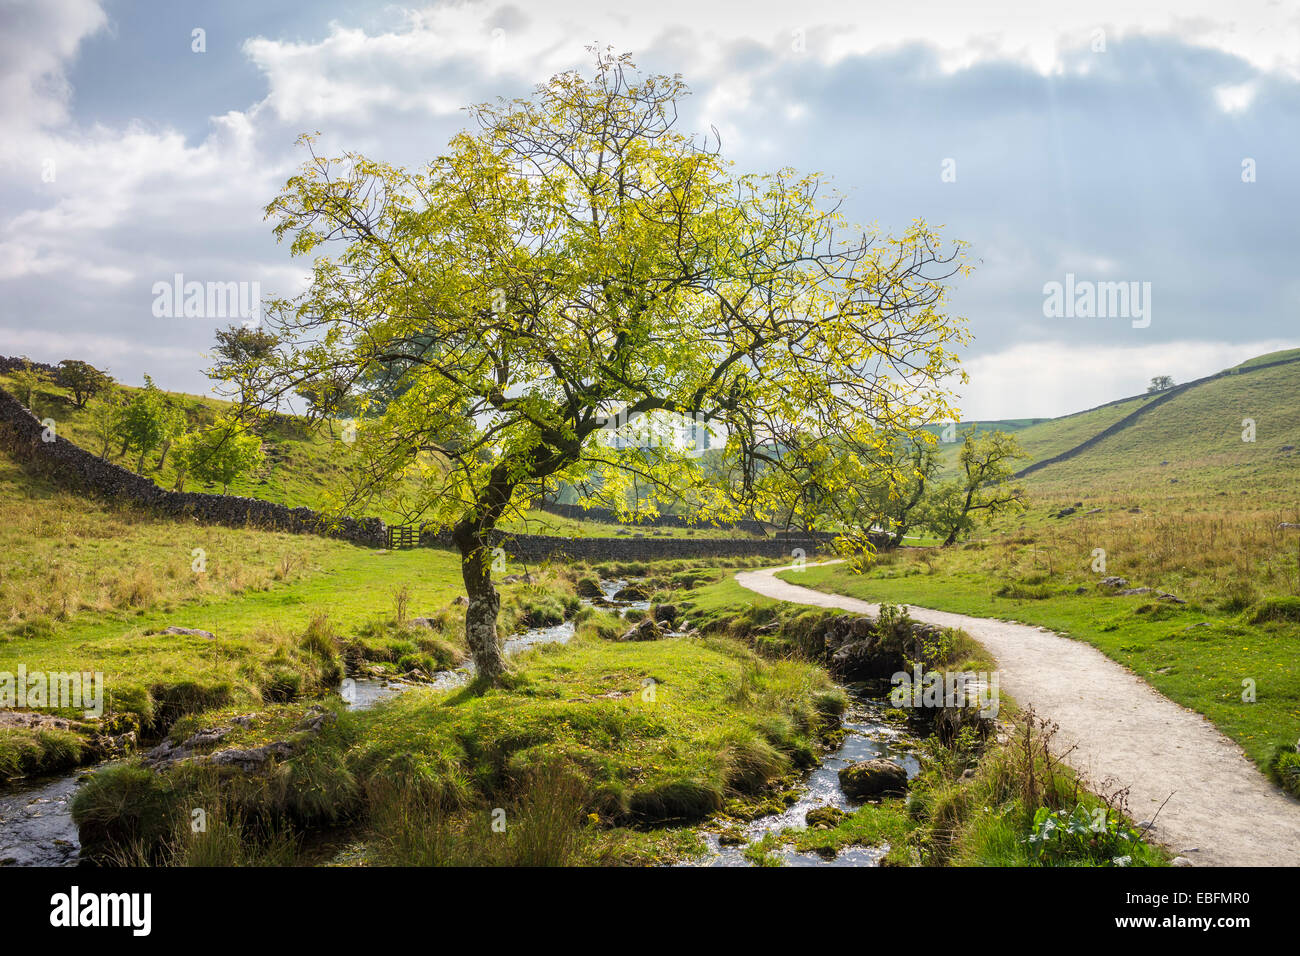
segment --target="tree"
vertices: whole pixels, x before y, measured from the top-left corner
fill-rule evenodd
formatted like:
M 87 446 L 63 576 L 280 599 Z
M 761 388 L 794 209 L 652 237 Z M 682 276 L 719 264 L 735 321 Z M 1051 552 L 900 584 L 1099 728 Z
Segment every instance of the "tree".
M 278 341 L 274 334 L 261 328 L 251 328 L 241 325 L 233 325 L 215 332 L 216 344 L 213 349 L 216 361 L 210 374 L 219 381 L 231 383 L 233 396 L 246 401 L 252 383 L 256 380 L 260 369 L 273 357 Z
M 924 501 L 940 468 L 940 461 L 934 442 L 925 434 L 891 442 L 886 463 L 886 481 L 878 484 L 877 494 L 884 498 L 880 510 L 891 533 L 891 546 L 898 547 L 924 512 Z
M 112 441 L 120 438 L 120 418 L 125 408 L 120 389 L 111 384 L 95 396 L 94 404 L 90 406 L 90 426 L 92 434 L 100 446 L 99 456 L 107 459 Z
M 161 411 L 161 433 L 159 443 L 159 457 L 156 469 L 160 471 L 164 468 L 169 452 L 177 439 L 184 435 L 189 422 L 188 418 L 183 409 L 167 402 Z
M 20 368 L 12 373 L 10 377 L 14 389 L 15 397 L 21 404 L 31 410 L 33 405 L 37 388 L 44 384 L 48 381 L 47 375 L 29 361 L 24 359 Z
M 347 383 L 336 380 L 322 379 L 304 383 L 297 391 L 298 396 L 305 402 L 309 417 L 326 423 L 332 438 L 334 420 L 343 417 L 351 417 L 357 413 L 357 405 L 350 393 L 350 387 Z
M 1149 394 L 1167 390 L 1173 387 L 1175 383 L 1172 377 L 1167 375 L 1153 377 L 1147 390 Z
M 72 392 L 74 407 L 84 409 L 91 398 L 108 388 L 113 382 L 112 378 L 106 373 L 83 361 L 67 359 L 59 362 L 56 383 Z
M 117 417 L 117 436 L 121 443 L 121 455 L 134 450 L 138 455 L 137 472 L 143 474 L 146 455 L 165 441 L 174 425 L 174 413 L 164 394 L 155 385 L 150 377 L 145 375 L 145 388 L 136 390 Z
M 677 103 L 687 92 L 680 78 L 638 74 L 628 58 L 598 53 L 593 77 L 560 73 L 525 100 L 478 105 L 469 112 L 475 124 L 422 170 L 408 171 L 352 153 L 332 159 L 317 155 L 311 136 L 302 138 L 310 157 L 267 208 L 276 235 L 300 255 L 315 254 L 312 284 L 302 296 L 270 303 L 269 324 L 281 339 L 275 359 L 257 374 L 254 414 L 317 382 L 340 383 L 357 392 L 363 409 L 352 452 L 358 465 L 336 508 L 354 511 L 413 475 L 421 482 L 423 519 L 451 530 L 468 598 L 465 635 L 481 678 L 497 682 L 505 670 L 496 633 L 499 601 L 491 576 L 498 525 L 549 484 L 593 482 L 609 500 L 651 505 L 629 489 L 653 489 L 662 500 L 690 500 L 703 520 L 730 520 L 769 510 L 797 476 L 779 454 L 792 432 L 842 443 L 882 426 L 903 434 L 953 416 L 942 381 L 956 371 L 955 345 L 967 341 L 963 323 L 944 315 L 945 279 L 967 267 L 921 222 L 898 237 L 879 238 L 848 227 L 822 180 L 785 170 L 769 175 L 736 175 L 712 145 L 676 131 Z M 617 448 L 600 436 L 652 411 L 719 426 L 728 466 L 713 483 L 688 450 L 664 444 Z M 368 402 L 363 383 L 388 379 L 387 403 Z M 816 476 L 833 494 L 842 480 L 819 469 Z
M 199 481 L 221 485 L 223 494 L 228 493 L 230 482 L 260 466 L 264 458 L 260 438 L 238 422 L 228 419 L 219 421 L 201 430 L 186 434 L 178 444 L 176 451 L 178 475 L 177 490 L 183 490 L 186 476 L 191 475 Z
M 191 465 L 192 448 L 198 439 L 199 431 L 190 431 L 178 435 L 172 445 L 172 455 L 175 471 L 174 491 L 183 491 L 188 478 Z
M 965 434 L 962 448 L 959 454 L 960 477 L 943 485 L 937 492 L 929 510 L 928 524 L 939 533 L 946 533 L 945 546 L 953 544 L 959 536 L 970 531 L 977 516 L 982 515 L 988 520 L 1008 510 L 1023 510 L 1025 491 L 1019 487 L 1011 487 L 1007 484 L 1013 473 L 1012 462 L 1029 457 L 1022 451 L 1013 435 L 1000 431 L 993 431 L 978 435 L 972 427 Z

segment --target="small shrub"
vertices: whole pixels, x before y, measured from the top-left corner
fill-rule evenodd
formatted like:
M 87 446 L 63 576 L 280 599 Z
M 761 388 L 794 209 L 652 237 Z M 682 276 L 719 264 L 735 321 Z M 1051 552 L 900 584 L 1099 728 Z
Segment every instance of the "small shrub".
M 1027 581 L 1020 581 L 1002 585 L 994 594 L 999 597 L 1021 600 L 1040 600 L 1047 599 L 1053 596 L 1053 591 L 1048 585 L 1040 583 L 1031 583 Z
M 1300 623 L 1300 597 L 1277 597 L 1264 600 L 1255 605 L 1250 614 L 1249 622 L 1253 624 L 1276 622 Z
M 1270 763 L 1270 771 L 1280 786 L 1293 796 L 1300 797 L 1300 749 L 1285 746 L 1279 748 Z
M 1141 842 L 1140 834 L 1117 813 L 1104 807 L 1090 808 L 1079 802 L 1072 810 L 1054 810 L 1040 806 L 1035 813 L 1030 831 L 1026 839 L 1032 864 L 1050 866 L 1084 862 L 1102 866 L 1127 866 L 1132 860 L 1136 848 Z

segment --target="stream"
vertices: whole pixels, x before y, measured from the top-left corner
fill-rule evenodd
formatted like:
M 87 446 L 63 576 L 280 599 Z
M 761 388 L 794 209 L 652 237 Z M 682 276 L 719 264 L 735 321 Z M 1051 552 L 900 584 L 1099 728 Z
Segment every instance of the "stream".
M 0 792 L 0 866 L 71 866 L 76 864 L 80 848 L 77 829 L 71 819 L 70 808 L 74 790 L 91 771 L 83 769 L 70 774 L 44 778 L 12 790 Z
M 95 771 L 90 768 L 81 768 L 70 773 L 35 778 L 10 789 L 0 790 L 0 866 L 73 866 L 77 864 L 80 848 L 77 829 L 71 818 L 71 803 L 78 786 Z M 363 710 L 374 706 L 381 701 L 417 687 L 450 688 L 468 683 L 473 674 L 472 662 L 456 669 L 440 671 L 430 681 L 418 682 L 395 681 L 373 678 L 348 678 L 339 689 L 349 710 Z M 542 644 L 567 642 L 575 633 L 575 623 L 571 620 L 553 626 L 530 629 L 507 639 L 503 644 L 505 654 L 511 655 Z M 613 595 L 629 582 L 619 580 L 600 582 L 604 598 L 600 602 L 584 599 L 583 604 L 599 604 L 612 610 L 647 609 L 649 601 L 615 601 Z
M 430 687 L 436 689 L 448 689 L 464 685 L 472 679 L 475 669 L 472 661 L 468 661 L 460 667 L 437 672 L 429 680 L 417 682 L 392 681 L 376 678 L 348 678 L 339 691 L 350 710 L 366 709 L 385 699 L 402 693 L 416 687 Z M 542 644 L 567 642 L 576 633 L 573 619 L 558 624 L 530 629 L 508 638 L 503 643 L 503 652 L 509 656 Z M 624 579 L 600 581 L 603 598 L 598 601 L 586 598 L 579 599 L 584 606 L 597 605 L 621 613 L 630 609 L 648 610 L 650 602 L 616 600 L 613 596 L 630 582 Z
M 803 828 L 805 812 L 826 805 L 849 811 L 858 807 L 841 790 L 837 772 L 848 764 L 877 757 L 890 757 L 904 767 L 912 778 L 920 769 L 911 751 L 912 737 L 882 719 L 883 704 L 855 688 L 847 688 L 850 702 L 841 723 L 846 732 L 840 747 L 827 754 L 801 785 L 799 799 L 781 813 L 760 817 L 740 827 L 747 840 L 758 840 L 768 833 Z M 37 779 L 10 790 L 0 791 L 0 866 L 76 866 L 80 850 L 77 829 L 71 818 L 71 802 L 77 788 L 94 771 L 83 767 L 71 773 Z M 467 684 L 474 674 L 472 662 L 458 668 L 438 672 L 431 681 L 411 682 L 373 678 L 347 678 L 339 690 L 349 710 L 364 710 L 415 687 L 451 688 Z M 775 851 L 787 866 L 873 866 L 888 852 L 886 847 L 847 847 L 829 860 L 814 852 L 800 853 L 785 845 Z M 530 629 L 505 640 L 503 647 L 507 656 L 544 644 L 568 642 L 576 631 L 573 620 L 555 625 Z M 722 846 L 717 833 L 704 833 L 708 854 L 685 865 L 748 866 L 743 846 Z M 583 599 L 584 606 L 594 604 L 622 613 L 629 609 L 648 610 L 649 601 L 616 601 L 613 596 L 630 582 L 623 579 L 600 581 L 603 599 Z
M 819 765 L 810 772 L 799 788 L 799 799 L 780 813 L 763 816 L 738 827 L 750 843 L 769 833 L 777 834 L 786 829 L 806 829 L 805 813 L 818 807 L 829 806 L 849 812 L 863 804 L 849 798 L 840 786 L 838 772 L 850 764 L 879 757 L 892 759 L 906 770 L 910 780 L 919 773 L 920 765 L 913 753 L 915 738 L 908 732 L 885 722 L 882 715 L 887 704 L 869 696 L 857 686 L 844 687 L 850 698 L 841 725 L 845 734 L 840 746 L 824 755 Z M 813 851 L 801 852 L 782 844 L 771 852 L 786 866 L 802 867 L 807 866 L 876 866 L 888 851 L 888 846 L 871 847 L 847 846 L 830 860 Z M 704 858 L 686 862 L 687 866 L 751 866 L 751 862 L 744 856 L 745 845 L 720 845 L 718 833 L 702 833 L 709 850 Z

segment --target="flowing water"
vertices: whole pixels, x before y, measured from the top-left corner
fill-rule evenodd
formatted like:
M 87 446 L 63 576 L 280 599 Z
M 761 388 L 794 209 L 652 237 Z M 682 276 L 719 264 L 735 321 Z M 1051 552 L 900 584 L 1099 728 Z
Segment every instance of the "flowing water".
M 782 812 L 761 817 L 739 827 L 748 842 L 759 840 L 768 833 L 777 834 L 786 829 L 805 829 L 805 813 L 824 805 L 851 812 L 862 804 L 847 797 L 839 783 L 838 771 L 851 764 L 880 757 L 892 759 L 907 771 L 909 779 L 915 777 L 921 768 L 912 751 L 915 741 L 907 732 L 885 722 L 882 716 L 885 704 L 850 686 L 849 703 L 841 723 L 845 733 L 841 746 L 825 756 L 800 787 L 798 800 Z M 888 851 L 888 847 L 846 846 L 831 860 L 811 851 L 802 853 L 782 844 L 771 852 L 786 866 L 875 866 Z M 744 845 L 721 845 L 717 833 L 705 833 L 704 837 L 709 851 L 704 858 L 686 865 L 721 866 L 744 866 L 753 865 L 744 857 Z
M 80 850 L 77 829 L 71 818 L 71 802 L 77 788 L 92 772 L 83 769 L 72 773 L 27 780 L 15 789 L 0 791 L 0 866 L 71 866 L 77 863 Z M 417 687 L 448 689 L 468 683 L 473 674 L 473 664 L 469 663 L 460 668 L 438 672 L 431 680 L 419 683 L 375 678 L 348 678 L 339 689 L 348 709 L 361 710 L 372 707 L 381 701 Z M 503 644 L 505 654 L 511 655 L 542 644 L 567 642 L 575 632 L 574 621 L 566 621 L 558 625 L 531 629 L 509 638 Z M 616 602 L 611 596 L 628 582 L 601 582 L 606 598 L 598 603 L 611 609 L 646 608 L 649 602 Z
M 842 722 L 846 732 L 841 746 L 826 756 L 802 785 L 798 801 L 779 814 L 759 818 L 740 828 L 748 840 L 761 839 L 764 834 L 803 826 L 806 811 L 827 805 L 850 811 L 856 807 L 839 786 L 838 771 L 850 763 L 880 757 L 894 758 L 914 777 L 920 767 L 910 752 L 910 737 L 880 719 L 882 704 L 850 688 L 850 704 Z M 74 793 L 91 772 L 83 769 L 72 773 L 30 781 L 16 789 L 0 792 L 0 866 L 76 866 L 81 845 L 69 811 Z M 460 668 L 438 672 L 431 681 L 418 683 L 374 678 L 348 678 L 339 690 L 349 709 L 362 710 L 416 687 L 450 688 L 467 684 L 474 673 L 470 662 Z M 877 866 L 886 848 L 847 847 L 830 861 L 815 853 L 799 853 L 787 847 L 777 851 L 787 866 Z M 572 620 L 557 625 L 531 629 L 505 640 L 504 653 L 511 655 L 543 644 L 568 642 L 576 631 Z M 710 853 L 689 865 L 748 866 L 741 846 L 721 846 L 717 834 L 705 834 Z M 622 614 L 628 609 L 648 610 L 649 601 L 616 601 L 614 595 L 631 582 L 627 580 L 601 581 L 602 599 L 590 602 Z
M 368 709 L 381 701 L 418 687 L 443 690 L 465 685 L 472 679 L 475 669 L 472 660 L 459 667 L 437 672 L 428 680 L 412 682 L 379 678 L 346 678 L 338 691 L 351 711 Z M 567 642 L 575 632 L 574 621 L 566 621 L 557 625 L 531 629 L 503 641 L 503 652 L 508 656 L 542 644 Z
M 87 770 L 71 774 L 44 778 L 12 791 L 0 792 L 0 865 L 25 866 L 70 866 L 76 863 L 80 848 L 77 830 L 70 817 L 70 803 L 78 785 L 90 774 Z

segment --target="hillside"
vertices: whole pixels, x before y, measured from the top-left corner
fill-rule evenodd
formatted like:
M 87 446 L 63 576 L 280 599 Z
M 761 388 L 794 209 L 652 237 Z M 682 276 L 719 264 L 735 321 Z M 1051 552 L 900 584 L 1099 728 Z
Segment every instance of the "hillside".
M 332 495 L 349 486 L 349 448 L 341 441 L 342 427 L 337 421 L 317 425 L 300 416 L 283 414 L 274 416 L 262 432 L 265 460 L 257 470 L 232 482 L 228 490 L 231 495 L 255 498 L 292 507 L 304 506 L 318 510 L 328 507 Z M 735 529 L 705 525 L 687 528 L 622 527 L 599 521 L 564 518 L 533 508 L 521 514 L 508 516 L 500 525 L 504 531 L 578 538 L 602 538 L 616 536 L 693 537 L 753 539 L 759 536 Z M 135 472 L 139 463 L 136 455 L 120 453 L 120 448 L 97 437 L 94 426 L 95 399 L 84 409 L 75 408 L 67 391 L 48 382 L 37 388 L 32 404 L 38 419 L 53 418 L 58 435 Z M 184 410 L 191 429 L 208 425 L 232 405 L 217 398 L 174 392 L 164 392 L 175 406 Z M 161 488 L 173 489 L 177 476 L 174 460 L 166 460 L 158 467 L 159 452 L 147 456 L 143 473 Z M 364 511 L 392 525 L 410 520 L 395 500 L 372 501 Z M 219 494 L 223 488 L 190 478 L 185 490 Z M 14 391 L 13 377 L 0 371 L 0 387 Z M 139 388 L 119 386 L 128 397 Z M 414 479 L 408 489 L 416 497 Z
M 276 415 L 263 432 L 265 460 L 260 469 L 231 483 L 229 493 L 291 506 L 322 507 L 330 490 L 341 487 L 348 471 L 337 427 L 312 428 L 306 419 L 291 415 Z M 39 418 L 53 418 L 59 435 L 113 462 L 135 470 L 137 463 L 135 455 L 119 455 L 120 449 L 97 438 L 93 426 L 94 399 L 85 410 L 76 408 L 63 388 L 45 384 L 36 390 L 32 408 Z M 214 421 L 230 404 L 219 399 L 174 392 L 164 392 L 186 415 L 192 429 Z M 171 460 L 158 469 L 156 452 L 146 459 L 145 474 L 163 488 L 175 487 L 177 473 Z M 185 486 L 188 491 L 219 492 L 223 489 L 190 479 Z M 12 390 L 12 376 L 0 375 L 0 387 Z M 375 512 L 381 517 L 390 517 L 381 505 Z M 128 395 L 139 390 L 129 386 L 120 386 Z
M 1138 397 L 1022 430 L 1018 435 L 1036 466 L 1024 475 L 1028 488 L 1050 496 L 1125 491 L 1139 496 L 1183 499 L 1254 493 L 1270 496 L 1272 504 L 1294 499 L 1300 439 L 1300 352 L 1291 357 L 1266 356 L 1162 395 Z M 1253 441 L 1243 439 L 1248 418 L 1256 427 Z M 1078 453 L 1043 465 L 1052 455 L 1068 455 L 1076 448 Z

